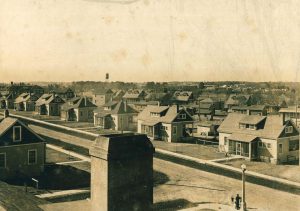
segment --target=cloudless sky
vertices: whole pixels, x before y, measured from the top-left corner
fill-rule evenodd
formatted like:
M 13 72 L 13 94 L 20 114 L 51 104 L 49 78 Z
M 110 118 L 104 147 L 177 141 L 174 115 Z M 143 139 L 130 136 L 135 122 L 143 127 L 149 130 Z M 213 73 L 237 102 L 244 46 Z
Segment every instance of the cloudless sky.
M 300 0 L 294 0 L 28 0 L 24 1 L 16 0 L 2 0 L 0 4 L 0 81 L 63 81 L 86 80 L 104 80 L 106 72 L 110 73 L 111 81 L 198 81 L 229 80 L 260 81 L 299 81 L 300 61 Z

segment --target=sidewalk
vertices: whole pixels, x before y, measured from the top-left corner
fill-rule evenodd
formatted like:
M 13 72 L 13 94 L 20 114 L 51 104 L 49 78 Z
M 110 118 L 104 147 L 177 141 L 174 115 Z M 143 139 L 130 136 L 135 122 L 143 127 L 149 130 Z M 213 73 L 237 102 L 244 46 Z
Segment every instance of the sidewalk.
M 228 176 L 232 178 L 241 178 L 241 169 L 210 161 L 196 158 L 169 151 L 156 148 L 155 157 L 162 159 L 167 160 L 195 168 L 206 171 L 223 175 Z M 269 187 L 279 190 L 286 191 L 291 193 L 300 194 L 300 183 L 287 180 L 251 171 L 246 171 L 246 181 L 252 183 Z
M 90 162 L 91 160 L 90 158 L 74 152 L 73 151 L 69 151 L 51 144 L 46 144 L 47 147 L 58 151 L 72 156 L 80 159 L 83 161 L 85 161 Z M 74 162 L 73 160 L 72 162 Z
M 179 210 L 182 211 L 214 211 L 237 211 L 234 206 L 235 205 L 228 205 L 213 203 L 204 203 L 206 204 L 201 204 L 196 207 Z M 263 209 L 259 209 L 255 208 L 255 211 L 263 211 Z M 247 210 L 252 210 L 252 208 L 248 208 Z M 240 211 L 243 209 L 241 207 Z
M 38 195 L 36 195 L 36 197 L 41 198 L 47 199 L 51 198 L 55 198 L 59 197 L 72 195 L 77 194 L 89 193 L 91 191 L 89 190 L 84 190 L 80 189 L 78 190 L 74 189 L 76 190 L 68 190 L 51 193 L 47 193 Z

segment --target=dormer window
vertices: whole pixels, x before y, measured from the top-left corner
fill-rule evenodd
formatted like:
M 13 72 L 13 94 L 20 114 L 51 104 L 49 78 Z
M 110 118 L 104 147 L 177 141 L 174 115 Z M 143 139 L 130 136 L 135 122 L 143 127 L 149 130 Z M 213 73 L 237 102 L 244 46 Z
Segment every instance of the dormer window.
M 293 133 L 293 126 L 287 126 L 285 129 L 285 133 Z
M 255 130 L 256 128 L 256 126 L 252 124 L 250 124 L 249 127 L 250 130 Z
M 105 108 L 104 106 L 104 110 L 111 110 L 109 106 L 106 106 Z
M 179 114 L 178 118 L 181 119 L 186 119 L 186 114 Z
M 150 112 L 150 116 L 155 117 L 160 117 L 160 113 L 152 112 Z
M 241 124 L 239 125 L 240 129 L 245 129 L 246 128 L 246 124 L 239 123 Z
M 13 141 L 16 142 L 20 142 L 22 137 L 21 136 L 21 126 L 14 126 L 13 129 Z

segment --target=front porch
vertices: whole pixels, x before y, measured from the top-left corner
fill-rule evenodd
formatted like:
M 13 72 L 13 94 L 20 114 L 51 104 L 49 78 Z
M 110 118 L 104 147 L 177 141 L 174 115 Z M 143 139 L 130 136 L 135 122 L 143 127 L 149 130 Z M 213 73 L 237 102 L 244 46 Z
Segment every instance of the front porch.
M 148 121 L 150 122 L 143 122 L 141 126 L 141 133 L 143 133 L 147 135 L 150 139 L 155 140 L 159 140 L 161 139 L 160 128 L 161 123 L 159 122 L 152 122 Z
M 99 126 L 104 129 L 115 129 L 115 125 L 113 120 L 110 114 L 98 114 L 96 115 L 95 116 L 95 120 L 94 124 L 95 126 Z
M 258 138 L 255 136 L 243 134 L 233 134 L 229 137 L 228 138 L 228 152 L 229 154 L 236 155 L 244 157 L 248 160 L 254 160 L 258 158 Z

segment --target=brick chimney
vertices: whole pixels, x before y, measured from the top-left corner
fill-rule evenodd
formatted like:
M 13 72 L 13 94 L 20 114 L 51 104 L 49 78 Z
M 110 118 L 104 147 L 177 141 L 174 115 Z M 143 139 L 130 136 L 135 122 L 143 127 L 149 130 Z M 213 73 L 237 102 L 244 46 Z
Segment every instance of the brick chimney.
M 10 117 L 9 116 L 9 110 L 7 109 L 5 109 L 4 114 L 4 118 Z
M 124 104 L 124 111 L 127 112 L 127 101 L 125 99 Z
M 283 111 L 282 116 L 282 125 L 284 125 L 286 121 L 286 115 Z

